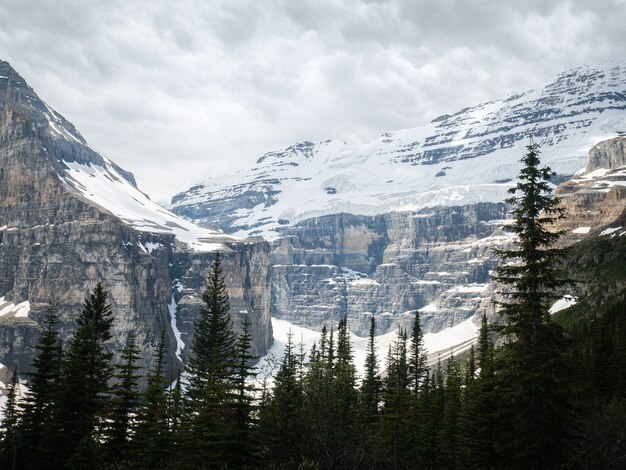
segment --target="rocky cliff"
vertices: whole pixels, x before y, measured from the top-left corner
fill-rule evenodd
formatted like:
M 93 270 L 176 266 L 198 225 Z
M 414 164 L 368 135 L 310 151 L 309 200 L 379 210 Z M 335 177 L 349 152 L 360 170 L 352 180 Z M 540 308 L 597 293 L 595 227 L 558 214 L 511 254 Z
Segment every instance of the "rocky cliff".
M 58 305 L 62 337 L 69 337 L 86 294 L 100 281 L 108 291 L 115 315 L 113 339 L 110 346 L 117 349 L 124 343 L 129 332 L 134 331 L 142 348 L 142 366 L 148 366 L 154 346 L 163 328 L 167 331 L 170 367 L 177 368 L 187 356 L 205 276 L 216 251 L 222 253 L 235 322 L 248 315 L 252 323 L 255 354 L 263 354 L 271 344 L 272 338 L 269 311 L 269 245 L 262 241 L 231 237 L 216 230 L 200 229 L 157 206 L 138 190 L 132 175 L 90 148 L 74 126 L 45 104 L 7 62 L 0 62 L 0 362 L 7 364 L 17 363 L 22 371 L 28 368 L 43 315 L 50 304 Z
M 601 140 L 626 133 L 626 64 L 618 62 L 587 66 L 565 72 L 544 85 L 441 117 L 423 127 L 387 133 L 368 145 L 356 146 L 334 141 L 317 143 L 303 142 L 262 156 L 253 167 L 230 176 L 209 179 L 172 198 L 173 212 L 207 226 L 215 225 L 242 235 L 260 234 L 272 240 L 272 315 L 303 326 L 318 328 L 325 322 L 347 315 L 353 333 L 365 334 L 370 313 L 378 317 L 379 332 L 387 331 L 408 319 L 407 311 L 421 309 L 425 331 L 435 332 L 458 323 L 479 312 L 496 312 L 490 300 L 495 288 L 488 277 L 496 262 L 492 248 L 511 242 L 502 225 L 506 223 L 506 208 L 502 203 L 516 177 L 530 134 L 541 143 L 542 161 L 558 173 L 557 181 L 567 180 L 588 163 L 587 151 Z M 622 190 L 605 179 L 591 183 L 596 166 L 621 161 L 614 144 L 600 144 L 592 152 L 591 168 L 576 177 L 595 189 L 578 190 L 577 198 L 623 200 Z M 582 219 L 569 218 L 569 234 L 578 240 L 585 217 L 594 218 L 596 224 L 607 223 L 620 210 L 618 205 L 588 206 L 587 202 L 566 209 Z M 597 170 L 608 178 L 619 175 L 611 170 Z M 594 213 L 606 214 L 602 222 Z
M 370 314 L 378 318 L 379 333 L 383 333 L 410 320 L 415 309 L 421 309 L 425 332 L 437 331 L 457 324 L 473 315 L 482 301 L 489 282 L 489 275 L 495 264 L 492 249 L 507 242 L 509 237 L 499 229 L 507 213 L 505 204 L 483 203 L 469 206 L 440 208 L 413 212 L 397 212 L 376 216 L 363 216 L 340 214 L 306 220 L 289 228 L 284 238 L 273 243 L 272 292 L 272 315 L 303 326 L 318 328 L 326 322 L 347 316 L 352 332 L 365 336 L 368 330 Z

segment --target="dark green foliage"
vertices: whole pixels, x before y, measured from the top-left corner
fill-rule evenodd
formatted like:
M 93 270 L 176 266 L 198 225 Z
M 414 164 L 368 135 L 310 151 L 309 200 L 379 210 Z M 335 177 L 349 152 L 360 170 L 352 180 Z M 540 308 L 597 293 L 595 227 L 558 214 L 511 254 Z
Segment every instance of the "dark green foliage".
M 56 329 L 57 317 L 56 307 L 51 306 L 44 320 L 44 329 L 40 335 L 35 349 L 36 353 L 32 364 L 34 371 L 28 375 L 29 381 L 29 387 L 22 405 L 22 419 L 20 425 L 22 455 L 21 464 L 25 467 L 41 467 L 45 462 L 45 457 L 41 452 L 40 446 L 46 431 L 51 427 L 53 419 L 54 402 L 59 384 L 62 350 Z
M 277 467 L 294 468 L 302 461 L 303 451 L 303 412 L 303 388 L 298 379 L 298 359 L 294 349 L 292 335 L 290 333 L 280 367 L 275 378 L 274 387 L 271 394 L 267 395 L 261 411 L 261 430 L 266 453 L 271 463 Z
M 411 436 L 411 428 L 410 415 L 406 412 L 410 409 L 411 399 L 409 369 L 407 358 L 407 339 L 406 332 L 400 327 L 396 340 L 389 349 L 386 362 L 387 375 L 383 383 L 383 405 L 381 411 L 381 420 L 380 449 L 382 453 L 381 460 L 392 468 L 404 468 L 409 464 L 408 459 L 410 454 Z
M 189 413 L 188 442 L 191 457 L 196 465 L 220 465 L 227 461 L 229 432 L 232 424 L 232 411 L 228 405 L 235 387 L 234 378 L 234 371 L 237 365 L 235 359 L 236 354 L 235 347 L 236 336 L 233 329 L 229 311 L 230 305 L 222 272 L 221 259 L 218 252 L 209 274 L 207 287 L 202 296 L 203 304 L 200 314 L 200 318 L 196 323 L 190 358 L 187 367 L 189 375 L 189 383 L 187 394 Z
M 414 394 L 417 395 L 421 384 L 427 372 L 426 362 L 427 360 L 426 353 L 424 345 L 423 336 L 419 315 L 419 311 L 416 311 L 411 334 L 409 354 L 409 378 L 411 383 L 410 387 Z
M 11 468 L 18 457 L 20 451 L 21 435 L 18 428 L 19 422 L 19 411 L 17 402 L 19 389 L 19 377 L 17 367 L 15 367 L 13 371 L 7 391 L 7 397 L 6 404 L 3 411 L 4 415 L 1 428 L 2 432 L 2 438 L 0 450 L 0 462 L 3 468 Z
M 459 416 L 460 446 L 461 462 L 472 468 L 493 468 L 495 464 L 494 437 L 497 427 L 495 419 L 496 399 L 494 369 L 493 344 L 486 316 L 483 314 L 478 342 L 477 359 L 479 370 L 478 376 L 474 376 L 472 380 L 468 380 L 463 396 L 463 405 Z
M 362 381 L 361 388 L 361 400 L 363 412 L 368 423 L 368 427 L 373 427 L 375 423 L 375 418 L 377 414 L 380 401 L 381 388 L 382 384 L 379 373 L 379 369 L 376 351 L 375 338 L 376 325 L 375 324 L 375 318 L 372 316 L 370 325 L 369 338 L 365 363 L 365 374 Z
M 166 337 L 165 330 L 163 328 L 158 346 L 153 355 L 153 363 L 147 377 L 147 386 L 143 396 L 143 403 L 138 414 L 136 429 L 132 447 L 133 456 L 132 460 L 138 468 L 147 469 L 153 469 L 162 468 L 167 461 L 172 450 L 168 420 L 168 399 L 166 389 L 165 371 Z
M 230 466 L 234 468 L 257 468 L 259 463 L 259 438 L 256 420 L 254 415 L 256 408 L 254 401 L 254 395 L 256 389 L 251 381 L 255 376 L 254 367 L 249 365 L 257 358 L 250 353 L 252 340 L 249 330 L 250 325 L 247 315 L 242 325 L 242 332 L 239 336 L 235 348 L 235 366 L 234 375 L 235 387 L 232 399 L 233 419 L 228 451 Z
M 91 459 L 92 468 L 97 462 L 96 457 L 90 458 L 97 426 L 101 420 L 109 389 L 108 383 L 112 373 L 111 358 L 112 354 L 106 350 L 104 345 L 111 337 L 111 328 L 113 320 L 112 311 L 107 299 L 108 294 L 99 283 L 86 300 L 77 322 L 77 328 L 70 342 L 69 348 L 63 360 L 55 409 L 53 423 L 42 444 L 44 456 L 50 460 L 61 464 L 68 461 L 77 450 L 85 461 Z
M 116 382 L 112 389 L 112 396 L 110 402 L 110 412 L 108 416 L 106 450 L 109 462 L 124 462 L 128 460 L 131 446 L 130 440 L 134 433 L 134 420 L 140 407 L 139 381 L 140 377 L 139 373 L 140 367 L 136 364 L 140 356 L 136 343 L 135 336 L 132 332 L 128 338 L 125 348 L 121 352 L 121 364 L 117 365 L 117 372 L 113 377 Z
M 548 227 L 563 215 L 557 200 L 550 197 L 550 187 L 548 182 L 553 173 L 547 168 L 540 168 L 537 144 L 529 144 L 527 153 L 522 160 L 523 166 L 519 176 L 520 182 L 510 192 L 517 195 L 507 200 L 514 208 L 515 221 L 508 229 L 518 236 L 514 249 L 497 251 L 504 262 L 497 270 L 496 280 L 511 287 L 505 294 L 510 301 L 499 304 L 507 322 L 502 332 L 507 340 L 503 346 L 496 376 L 501 397 L 498 408 L 502 431 L 498 433 L 498 445 L 501 450 L 501 462 L 515 467 L 534 468 L 552 468 L 563 459 L 572 440 L 566 430 L 570 428 L 572 387 L 565 352 L 567 346 L 562 328 L 552 321 L 548 312 L 551 302 L 560 296 L 560 289 L 569 283 L 557 267 L 557 261 L 563 254 L 562 250 L 552 247 L 561 233 L 548 231 Z

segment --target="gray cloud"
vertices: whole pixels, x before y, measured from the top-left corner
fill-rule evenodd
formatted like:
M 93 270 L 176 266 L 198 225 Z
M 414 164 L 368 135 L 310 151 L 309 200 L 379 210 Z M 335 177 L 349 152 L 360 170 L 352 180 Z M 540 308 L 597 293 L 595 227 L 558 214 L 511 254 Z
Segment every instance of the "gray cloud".
M 624 58 L 626 4 L 624 0 L 565 1 L 529 0 L 521 2 L 446 0 L 431 2 L 416 0 L 340 0 L 196 1 L 164 2 L 88 1 L 4 0 L 0 6 L 0 57 L 11 62 L 45 100 L 75 124 L 92 145 L 136 175 L 141 188 L 161 201 L 204 177 L 243 168 L 265 152 L 301 140 L 340 139 L 364 143 L 385 131 L 422 125 L 434 117 L 544 81 L 562 70 L 598 60 Z

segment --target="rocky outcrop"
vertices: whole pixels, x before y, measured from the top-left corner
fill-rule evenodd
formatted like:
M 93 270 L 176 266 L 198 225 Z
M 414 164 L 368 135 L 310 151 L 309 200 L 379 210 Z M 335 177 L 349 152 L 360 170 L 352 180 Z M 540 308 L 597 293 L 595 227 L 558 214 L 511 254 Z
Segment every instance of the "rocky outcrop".
M 46 105 L 6 62 L 0 62 L 0 361 L 6 365 L 17 363 L 22 371 L 27 371 L 45 310 L 53 303 L 59 308 L 61 337 L 69 338 L 85 296 L 99 281 L 108 289 L 115 316 L 111 349 L 119 349 L 133 330 L 142 349 L 142 365 L 145 369 L 150 363 L 152 351 L 163 329 L 167 332 L 170 368 L 179 368 L 187 356 L 198 308 L 196 300 L 204 288 L 207 271 L 217 251 L 221 251 L 236 325 L 247 314 L 253 324 L 254 354 L 264 354 L 272 340 L 269 312 L 269 245 L 263 241 L 238 239 L 205 230 L 197 240 L 189 238 L 193 228 L 187 223 L 160 209 L 138 190 L 131 175 L 90 148 L 74 127 Z M 97 192 L 108 185 L 115 185 L 109 193 Z M 112 202 L 106 199 L 110 192 L 118 198 Z
M 596 234 L 615 221 L 626 211 L 626 137 L 617 137 L 597 144 L 589 152 L 589 163 L 585 170 L 580 172 L 557 188 L 555 195 L 561 199 L 561 205 L 565 210 L 567 216 L 556 225 L 555 229 L 567 231 L 563 243 L 570 244 L 583 238 L 589 234 Z
M 396 212 L 372 217 L 340 214 L 307 220 L 290 228 L 284 238 L 273 243 L 273 252 L 271 314 L 303 326 L 319 328 L 325 323 L 347 316 L 352 332 L 366 336 L 371 314 L 377 316 L 379 332 L 383 333 L 406 321 L 406 314 L 421 309 L 425 332 L 436 331 L 456 324 L 473 315 L 481 303 L 489 282 L 489 275 L 495 264 L 493 248 L 507 242 L 509 237 L 501 232 L 500 227 L 506 215 L 506 205 L 485 203 L 471 206 L 442 208 L 415 212 Z

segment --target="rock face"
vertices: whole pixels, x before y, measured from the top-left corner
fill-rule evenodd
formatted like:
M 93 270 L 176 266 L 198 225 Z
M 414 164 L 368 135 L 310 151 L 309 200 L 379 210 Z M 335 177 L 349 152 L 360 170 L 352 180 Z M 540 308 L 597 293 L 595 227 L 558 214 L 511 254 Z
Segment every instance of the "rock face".
M 262 235 L 272 241 L 272 315 L 307 327 L 320 328 L 323 323 L 347 316 L 353 333 L 365 335 L 370 314 L 377 316 L 380 333 L 408 320 L 405 312 L 420 308 L 426 331 L 436 332 L 480 312 L 495 313 L 490 299 L 495 289 L 488 278 L 497 261 L 492 248 L 511 242 L 509 236 L 500 229 L 507 215 L 503 202 L 518 173 L 530 133 L 541 143 L 542 161 L 558 173 L 562 182 L 587 164 L 587 151 L 600 140 L 626 133 L 626 63 L 618 62 L 583 67 L 565 72 L 544 85 L 438 118 L 424 127 L 387 133 L 368 145 L 349 146 L 342 142 L 303 142 L 262 156 L 253 168 L 229 176 L 207 180 L 172 198 L 172 211 L 205 226 L 216 226 L 240 235 Z M 592 184 L 604 184 L 602 191 L 584 189 L 577 183 L 569 183 L 580 195 L 569 199 L 572 213 L 601 222 L 595 212 L 607 215 L 603 221 L 614 220 L 613 209 L 596 209 L 590 202 L 608 197 L 623 200 L 622 190 L 613 184 L 596 181 Z M 620 140 L 596 146 L 590 164 L 584 179 L 597 168 L 620 164 Z M 584 222 L 571 219 L 570 232 Z
M 619 137 L 596 144 L 589 152 L 589 162 L 587 168 L 578 173 L 570 180 L 560 185 L 554 194 L 561 198 L 561 204 L 568 216 L 559 222 L 556 228 L 567 231 L 564 243 L 572 243 L 591 233 L 595 234 L 604 230 L 606 226 L 617 220 L 626 210 L 626 137 Z
M 626 135 L 626 62 L 609 62 L 567 71 L 540 87 L 519 92 L 498 100 L 463 109 L 455 114 L 443 116 L 422 127 L 386 133 L 367 145 L 351 146 L 339 141 L 302 142 L 281 150 L 267 153 L 251 168 L 229 176 L 209 179 L 174 197 L 172 203 L 173 212 L 209 227 L 215 226 L 239 235 L 260 235 L 269 240 L 280 238 L 288 227 L 310 218 L 341 213 L 372 215 L 442 206 L 460 206 L 481 202 L 502 202 L 520 168 L 520 160 L 531 135 L 541 144 L 542 160 L 565 180 L 587 164 L 587 150 L 598 142 L 619 135 Z
M 506 205 L 485 203 L 470 206 L 441 208 L 414 212 L 395 212 L 378 216 L 362 216 L 339 214 L 306 220 L 289 228 L 284 238 L 273 243 L 272 296 L 272 315 L 303 326 L 318 328 L 325 323 L 347 317 L 352 331 L 361 336 L 367 336 L 370 315 L 376 316 L 379 334 L 410 321 L 415 310 L 420 308 L 425 332 L 435 332 L 458 323 L 472 316 L 481 304 L 489 282 L 489 275 L 495 264 L 492 249 L 510 240 L 499 228 L 506 215 Z
M 164 327 L 168 338 L 170 368 L 179 368 L 189 352 L 194 320 L 198 313 L 198 299 L 205 285 L 206 274 L 217 250 L 223 254 L 224 267 L 236 324 L 247 314 L 253 324 L 254 354 L 264 354 L 272 340 L 269 312 L 269 245 L 261 241 L 238 239 L 219 232 L 198 229 L 157 206 L 137 189 L 132 175 L 91 149 L 73 126 L 45 104 L 6 62 L 0 62 L 0 361 L 6 365 L 17 363 L 22 371 L 27 371 L 45 310 L 53 303 L 59 307 L 61 336 L 68 339 L 86 294 L 100 281 L 108 291 L 115 315 L 111 347 L 117 349 L 124 344 L 130 331 L 134 331 L 142 348 L 142 366 L 149 367 L 153 349 Z

